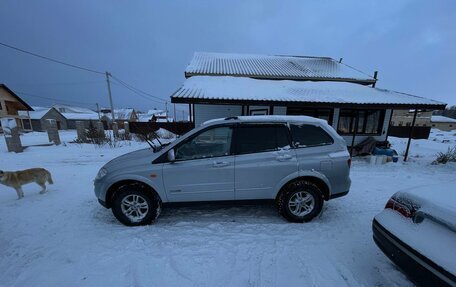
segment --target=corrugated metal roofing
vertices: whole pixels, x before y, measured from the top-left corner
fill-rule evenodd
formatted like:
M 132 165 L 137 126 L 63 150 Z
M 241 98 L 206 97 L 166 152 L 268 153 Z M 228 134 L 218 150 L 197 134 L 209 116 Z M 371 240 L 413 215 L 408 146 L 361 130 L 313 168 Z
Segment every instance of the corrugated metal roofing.
M 424 105 L 444 107 L 445 104 L 437 101 L 407 94 L 376 88 L 369 87 L 353 83 L 324 81 L 317 82 L 307 81 L 273 80 L 260 80 L 248 78 L 223 76 L 219 77 L 213 76 L 197 76 L 189 78 L 185 81 L 183 86 L 171 96 L 172 102 L 177 103 L 197 102 L 204 103 L 210 102 L 215 103 L 244 102 L 260 102 L 315 103 L 346 104 L 379 105 L 397 105 L 422 106 Z
M 250 77 L 254 78 L 273 79 L 308 80 L 334 80 L 366 83 L 371 83 L 376 82 L 374 78 L 353 68 L 339 62 L 331 58 L 325 57 L 277 56 L 259 55 L 195 52 L 194 56 L 185 71 L 186 77 L 198 75 L 204 75 L 221 76 L 221 75 Z

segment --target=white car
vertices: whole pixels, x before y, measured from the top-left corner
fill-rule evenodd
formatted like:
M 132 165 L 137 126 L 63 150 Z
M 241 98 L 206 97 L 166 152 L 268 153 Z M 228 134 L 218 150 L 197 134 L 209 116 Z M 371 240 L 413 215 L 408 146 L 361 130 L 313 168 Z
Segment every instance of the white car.
M 384 210 L 373 219 L 373 238 L 379 248 L 408 275 L 411 280 L 423 286 L 456 286 L 456 182 L 451 185 L 433 186 L 425 186 L 395 193 L 389 200 Z

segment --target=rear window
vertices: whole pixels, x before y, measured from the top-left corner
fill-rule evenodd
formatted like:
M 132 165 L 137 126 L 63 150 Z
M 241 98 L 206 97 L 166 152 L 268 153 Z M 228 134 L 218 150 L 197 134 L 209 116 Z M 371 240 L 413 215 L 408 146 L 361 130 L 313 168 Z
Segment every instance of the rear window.
M 290 145 L 288 131 L 286 126 L 277 126 L 273 125 L 269 126 L 252 125 L 250 126 L 243 126 L 235 128 L 235 133 L 236 153 L 239 154 L 258 153 L 261 152 L 274 151 L 279 149 Z
M 329 134 L 320 127 L 311 125 L 291 125 L 291 133 L 293 141 L 296 147 L 308 147 L 332 144 L 334 142 L 332 138 L 328 135 Z

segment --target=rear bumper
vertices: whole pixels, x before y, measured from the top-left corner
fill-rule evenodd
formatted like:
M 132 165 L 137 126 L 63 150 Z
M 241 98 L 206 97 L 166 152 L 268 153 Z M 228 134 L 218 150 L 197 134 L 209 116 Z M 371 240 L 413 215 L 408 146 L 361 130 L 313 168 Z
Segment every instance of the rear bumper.
M 376 244 L 388 258 L 401 268 L 408 276 L 412 280 L 417 283 L 424 286 L 456 286 L 456 276 L 447 271 L 410 247 L 384 228 L 379 222 L 374 219 L 372 224 L 373 234 L 373 238 Z

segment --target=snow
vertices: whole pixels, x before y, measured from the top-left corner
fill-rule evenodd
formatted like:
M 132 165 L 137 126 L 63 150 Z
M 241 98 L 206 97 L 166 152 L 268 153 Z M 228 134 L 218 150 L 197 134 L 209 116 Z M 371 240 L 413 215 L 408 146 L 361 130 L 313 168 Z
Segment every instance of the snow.
M 451 118 L 443 116 L 433 115 L 432 114 L 431 121 L 431 122 L 446 123 L 456 123 L 456 119 Z
M 223 101 L 243 101 L 247 100 L 262 101 L 295 102 L 332 103 L 382 104 L 411 104 L 439 105 L 444 106 L 445 104 L 437 101 L 407 94 L 376 88 L 369 87 L 354 83 L 322 81 L 317 82 L 307 81 L 273 80 L 263 80 L 241 77 L 219 76 L 194 76 L 185 80 L 184 85 L 172 95 L 172 98 L 195 99 L 207 99 Z
M 299 122 L 310 123 L 323 124 L 327 125 L 327 122 L 324 120 L 308 116 L 290 116 L 270 115 L 266 115 L 262 116 L 240 116 L 236 117 L 236 120 L 248 122 Z M 215 119 L 208 120 L 202 123 L 202 125 L 207 125 L 216 122 L 221 122 L 225 120 L 225 118 L 217 118 Z
M 111 159 L 127 152 L 147 147 L 146 143 L 131 142 L 118 148 L 98 147 L 86 144 L 70 144 L 70 140 L 76 137 L 75 131 L 61 132 L 63 146 L 29 147 L 21 154 L 7 153 L 4 138 L 0 135 L 0 170 L 16 170 L 34 167 L 44 167 L 51 171 L 55 184 L 49 187 L 49 193 L 38 195 L 39 187 L 32 184 L 24 187 L 25 199 L 17 200 L 13 189 L 0 185 L 0 286 L 207 286 L 413 286 L 408 280 L 373 243 L 371 227 L 372 218 L 382 210 L 388 198 L 398 190 L 428 185 L 447 184 L 454 178 L 456 164 L 430 165 L 436 153 L 454 145 L 456 137 L 454 133 L 432 132 L 430 140 L 413 140 L 409 161 L 375 166 L 362 159 L 355 159 L 352 164 L 352 189 L 346 197 L 326 202 L 323 213 L 311 222 L 304 224 L 291 224 L 281 218 L 272 206 L 240 206 L 177 208 L 166 208 L 155 225 L 133 228 L 122 226 L 109 211 L 99 205 L 93 193 L 92 181 L 100 168 Z M 23 136 L 23 141 L 40 142 L 46 133 L 31 133 Z M 406 140 L 389 137 L 400 154 L 405 148 Z
M 64 112 L 66 113 L 61 113 L 66 119 L 71 120 L 99 120 L 99 116 L 98 114 L 94 112 L 88 113 L 78 113 Z
M 18 115 L 22 117 L 28 117 L 33 120 L 40 120 L 47 113 L 48 113 L 51 108 L 43 107 L 32 106 L 33 111 L 18 111 Z
M 217 75 L 250 76 L 257 78 L 262 78 L 317 79 L 354 79 L 360 81 L 375 82 L 374 78 L 353 68 L 327 57 L 289 56 L 258 55 L 246 54 L 211 53 L 207 52 L 195 52 L 194 56 L 185 71 L 186 75 Z
M 126 120 L 126 121 L 130 120 L 134 111 L 134 109 L 130 108 L 124 108 L 120 109 L 114 109 L 114 115 L 116 120 Z M 103 116 L 109 119 L 113 118 L 112 117 L 111 110 L 109 109 L 101 109 L 102 113 L 101 112 L 102 116 Z

